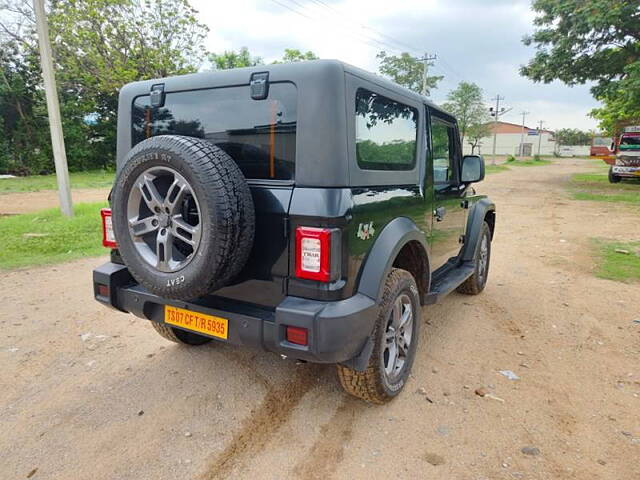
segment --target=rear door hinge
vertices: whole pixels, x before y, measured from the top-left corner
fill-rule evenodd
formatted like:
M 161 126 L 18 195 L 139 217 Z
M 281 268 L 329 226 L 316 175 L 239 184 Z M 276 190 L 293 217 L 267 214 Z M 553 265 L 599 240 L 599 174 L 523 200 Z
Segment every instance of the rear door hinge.
M 150 103 L 152 107 L 163 107 L 165 103 L 165 84 L 155 84 L 151 86 L 150 95 Z
M 262 100 L 268 98 L 269 88 L 269 72 L 255 72 L 251 74 L 250 82 L 250 86 L 251 98 L 255 100 Z
M 289 234 L 290 222 L 289 217 L 285 217 L 283 219 L 284 237 L 286 240 L 289 236 Z

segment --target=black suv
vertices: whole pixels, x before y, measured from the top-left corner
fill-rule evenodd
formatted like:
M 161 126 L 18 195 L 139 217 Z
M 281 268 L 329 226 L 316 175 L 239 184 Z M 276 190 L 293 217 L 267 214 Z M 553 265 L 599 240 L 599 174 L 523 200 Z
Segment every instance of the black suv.
M 103 209 L 104 245 L 112 248 L 110 261 L 93 271 L 95 299 L 114 308 L 149 320 L 163 337 L 182 344 L 199 345 L 212 340 L 254 346 L 305 361 L 336 364 L 340 381 L 348 392 L 370 402 L 384 403 L 399 393 L 407 380 L 419 341 L 421 307 L 454 290 L 474 295 L 482 291 L 487 280 L 491 244 L 495 223 L 495 205 L 486 197 L 477 195 L 470 184 L 484 179 L 484 162 L 480 156 L 462 156 L 456 120 L 423 97 L 369 73 L 337 61 L 312 61 L 196 74 L 128 84 L 120 92 L 118 126 L 118 174 L 110 198 L 111 209 Z

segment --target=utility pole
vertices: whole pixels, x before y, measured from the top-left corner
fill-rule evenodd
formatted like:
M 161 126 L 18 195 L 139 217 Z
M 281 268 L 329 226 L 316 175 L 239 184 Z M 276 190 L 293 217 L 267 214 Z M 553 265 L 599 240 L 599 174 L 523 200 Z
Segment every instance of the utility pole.
M 538 156 L 540 155 L 541 151 L 541 147 L 542 129 L 543 123 L 546 123 L 542 120 L 539 121 L 538 134 L 538 138 L 539 136 L 538 143 Z
M 492 165 L 496 165 L 496 152 L 497 132 L 499 117 L 502 112 L 500 110 L 500 101 L 505 99 L 498 94 L 497 94 L 495 98 L 491 99 L 496 101 L 495 111 L 492 112 L 493 108 L 490 108 L 490 112 L 494 117 L 494 126 L 493 139 L 492 160 Z M 502 110 L 504 111 L 504 106 Z
M 59 105 L 52 59 L 52 54 L 46 15 L 44 5 L 44 0 L 33 0 L 39 44 L 40 57 L 46 98 L 52 146 L 56 172 L 61 213 L 72 218 L 73 213 L 67 162 Z
M 524 137 L 525 121 L 525 117 L 531 112 L 522 111 L 524 112 L 521 112 L 522 117 L 521 138 L 519 149 L 519 156 L 524 156 Z
M 423 74 L 422 95 L 427 97 L 427 89 L 428 91 L 427 82 L 427 77 L 429 62 L 437 59 L 437 55 L 429 55 L 427 52 L 423 57 L 416 59 L 423 62 Z

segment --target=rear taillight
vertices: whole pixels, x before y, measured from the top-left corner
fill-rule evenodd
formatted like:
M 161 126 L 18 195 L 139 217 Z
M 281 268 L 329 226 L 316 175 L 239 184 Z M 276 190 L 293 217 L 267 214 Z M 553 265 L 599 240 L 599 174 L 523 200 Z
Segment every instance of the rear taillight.
M 309 227 L 296 227 L 296 276 L 300 278 L 326 282 L 331 280 L 331 229 Z
M 290 326 L 286 326 L 286 340 L 291 343 L 304 346 L 308 346 L 308 331 L 306 328 Z
M 102 243 L 104 247 L 111 248 L 117 248 L 117 245 L 113 229 L 112 218 L 112 213 L 110 208 L 102 208 L 100 214 L 101 212 L 102 224 L 103 236 Z

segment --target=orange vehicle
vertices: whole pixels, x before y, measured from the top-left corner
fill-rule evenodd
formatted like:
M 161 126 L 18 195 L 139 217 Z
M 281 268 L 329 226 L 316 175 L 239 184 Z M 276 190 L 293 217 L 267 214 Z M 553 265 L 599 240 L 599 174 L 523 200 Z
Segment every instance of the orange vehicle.
M 616 160 L 615 154 L 611 150 L 611 145 L 613 142 L 613 138 L 600 135 L 595 135 L 591 141 L 591 147 L 589 150 L 589 155 L 593 157 L 599 158 L 603 160 L 610 165 L 614 164 Z

